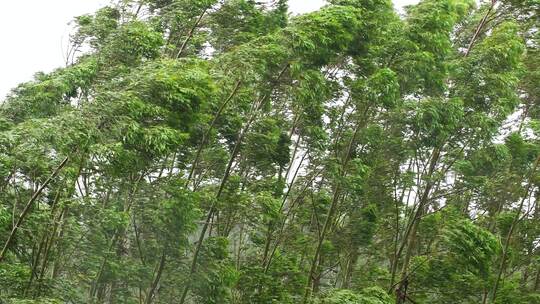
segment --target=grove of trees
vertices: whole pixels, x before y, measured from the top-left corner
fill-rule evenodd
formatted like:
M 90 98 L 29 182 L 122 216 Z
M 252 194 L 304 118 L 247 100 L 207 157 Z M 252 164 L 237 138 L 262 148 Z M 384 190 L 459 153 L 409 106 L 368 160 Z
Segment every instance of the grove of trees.
M 286 0 L 120 0 L 89 15 L 75 17 L 66 66 L 49 73 L 38 73 L 33 80 L 15 87 L 0 106 L 0 303 L 115 303 L 242 304 L 254 303 L 347 304 L 459 303 L 506 304 L 540 304 L 540 61 L 539 0 L 423 0 L 398 15 L 390 0 L 333 0 L 316 12 L 292 17 Z

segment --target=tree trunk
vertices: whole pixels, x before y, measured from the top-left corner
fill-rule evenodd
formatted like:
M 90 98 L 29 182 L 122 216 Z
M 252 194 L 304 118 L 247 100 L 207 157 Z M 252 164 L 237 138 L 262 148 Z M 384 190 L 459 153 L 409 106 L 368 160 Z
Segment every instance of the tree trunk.
M 204 16 L 209 9 L 211 7 L 206 7 L 202 12 L 196 21 L 196 22 L 190 30 L 186 38 L 182 44 L 176 56 L 176 60 L 177 59 L 181 56 L 187 45 L 187 44 L 192 37 L 196 28 L 198 27 Z
M 58 174 L 61 170 L 67 163 L 69 159 L 67 156 L 47 179 L 37 190 L 30 199 L 24 208 L 7 239 L 0 253 L 0 263 L 2 262 L 9 247 L 13 241 L 17 232 L 20 227 L 33 206 L 34 202 L 35 202 L 42 192 L 48 185 Z
M 521 213 L 523 209 L 524 204 L 528 197 L 531 193 L 531 189 L 533 185 L 533 181 L 529 181 L 526 188 L 525 194 L 520 202 L 518 209 L 509 230 L 504 243 L 502 254 L 501 262 L 497 276 L 495 282 L 493 289 L 492 296 L 492 303 L 495 303 L 499 285 L 503 274 L 505 272 L 507 264 L 507 257 L 508 251 L 513 234 L 520 220 Z M 530 173 L 527 179 L 529 179 L 533 176 L 537 169 L 540 161 L 540 154 L 536 160 Z
M 340 181 L 337 181 L 334 190 L 334 195 L 323 226 L 312 261 L 306 285 L 302 303 L 306 304 L 312 291 L 313 283 L 315 279 L 315 273 L 319 265 L 318 263 L 323 243 L 333 218 L 333 216 L 337 208 L 342 189 L 341 188 Z M 357 135 L 360 129 L 363 127 L 364 123 L 357 122 L 355 129 L 348 146 L 346 153 L 343 158 L 341 168 L 341 177 L 345 177 L 346 175 L 347 168 Z M 369 108 L 366 108 L 364 115 L 364 120 Z
M 215 125 L 228 104 L 237 93 L 241 83 L 240 79 L 236 83 L 231 93 L 225 101 L 221 105 L 214 117 L 208 129 L 204 134 L 195 156 L 194 160 L 191 166 L 190 172 L 187 179 L 186 183 L 186 187 L 188 186 L 192 178 L 197 166 L 200 159 L 201 154 Z
M 52 221 L 54 221 L 55 214 L 57 203 L 59 199 L 61 190 L 58 190 L 54 198 L 52 203 L 51 214 L 51 220 L 47 222 L 46 227 L 41 239 L 35 259 L 33 260 L 31 272 L 29 281 L 25 289 L 25 294 L 27 293 L 31 286 L 34 278 L 38 276 L 38 272 L 39 264 L 41 259 L 41 255 L 44 249 L 46 250 L 48 242 L 50 237 L 53 237 L 53 235 L 49 236 L 47 233 Z
M 467 48 L 465 53 L 465 57 L 467 57 L 472 49 L 480 33 L 486 24 L 487 19 L 494 8 L 495 4 L 496 4 L 497 0 L 492 0 L 490 6 L 488 10 L 478 25 L 472 38 Z
M 157 269 L 155 277 L 151 285 L 145 302 L 146 304 L 150 304 L 152 303 L 155 292 L 160 280 L 166 262 L 166 258 L 165 249 L 161 256 Z
M 432 178 L 436 168 L 441 152 L 439 148 L 434 148 L 430 161 L 429 168 L 426 176 L 427 182 L 425 188 L 419 201 L 417 209 L 407 230 L 404 236 L 404 239 L 396 256 L 395 264 L 397 262 L 406 244 L 407 250 L 403 262 L 401 278 L 398 289 L 402 291 L 405 290 L 403 284 L 407 282 L 409 263 L 416 245 L 416 239 L 418 226 L 421 219 L 425 212 L 425 209 L 429 200 L 430 193 L 435 183 L 433 182 Z M 398 304 L 402 295 L 398 295 L 396 301 Z
M 221 197 L 223 191 L 230 175 L 232 167 L 238 153 L 239 153 L 241 144 L 249 129 L 256 118 L 258 112 L 263 105 L 268 95 L 264 94 L 253 106 L 253 113 L 240 132 L 237 140 L 233 149 L 219 187 L 212 204 L 208 212 L 200 234 L 198 240 L 190 268 L 190 275 L 192 275 L 196 272 L 198 257 L 200 253 L 205 236 L 211 221 L 216 211 L 217 203 Z M 185 286 L 179 303 L 184 304 L 188 293 L 192 285 L 188 282 Z M 282 77 L 289 66 L 288 63 L 281 71 L 276 80 L 276 84 Z

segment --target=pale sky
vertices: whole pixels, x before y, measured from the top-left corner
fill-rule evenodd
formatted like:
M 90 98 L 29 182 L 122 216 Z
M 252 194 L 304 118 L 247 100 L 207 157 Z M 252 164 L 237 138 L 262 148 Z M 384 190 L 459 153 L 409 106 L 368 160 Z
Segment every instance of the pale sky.
M 3 44 L 0 48 L 0 101 L 17 84 L 30 80 L 35 73 L 40 71 L 49 72 L 56 68 L 64 65 L 64 55 L 66 44 L 70 29 L 68 23 L 76 16 L 93 12 L 97 9 L 107 4 L 109 0 L 8 0 L 3 2 L 0 11 L 0 34 Z M 324 0 L 289 0 L 290 9 L 294 14 L 309 12 L 317 9 L 324 4 Z M 396 7 L 400 8 L 405 5 L 416 3 L 419 0 L 393 0 Z

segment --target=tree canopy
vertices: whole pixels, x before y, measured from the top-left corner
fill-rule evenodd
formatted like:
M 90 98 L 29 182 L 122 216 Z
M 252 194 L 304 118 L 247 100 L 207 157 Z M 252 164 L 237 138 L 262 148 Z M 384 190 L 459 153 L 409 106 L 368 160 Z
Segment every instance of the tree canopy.
M 539 2 L 535 0 L 423 0 L 398 15 L 390 0 L 332 0 L 318 11 L 296 17 L 288 12 L 287 0 L 121 0 L 88 15 L 75 17 L 66 66 L 49 73 L 37 73 L 33 79 L 14 88 L 0 107 L 0 303 L 117 303 L 242 304 L 254 303 L 351 304 L 460 303 L 505 304 L 540 303 L 540 143 Z

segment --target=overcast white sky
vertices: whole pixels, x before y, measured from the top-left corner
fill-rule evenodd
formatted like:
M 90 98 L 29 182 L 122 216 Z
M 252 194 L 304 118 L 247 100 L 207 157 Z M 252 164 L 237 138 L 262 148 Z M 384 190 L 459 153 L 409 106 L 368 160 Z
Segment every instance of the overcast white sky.
M 14 87 L 19 83 L 30 80 L 35 73 L 39 71 L 47 72 L 64 65 L 63 52 L 69 32 L 68 23 L 76 16 L 93 12 L 98 8 L 107 4 L 110 0 L 8 0 L 3 2 L 0 11 L 0 36 L 3 42 L 0 48 L 0 101 Z M 289 0 L 290 9 L 294 13 L 303 13 L 315 10 L 324 4 L 324 0 Z M 397 8 L 418 2 L 418 0 L 393 0 Z

